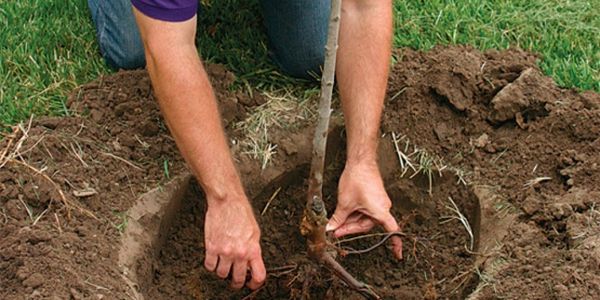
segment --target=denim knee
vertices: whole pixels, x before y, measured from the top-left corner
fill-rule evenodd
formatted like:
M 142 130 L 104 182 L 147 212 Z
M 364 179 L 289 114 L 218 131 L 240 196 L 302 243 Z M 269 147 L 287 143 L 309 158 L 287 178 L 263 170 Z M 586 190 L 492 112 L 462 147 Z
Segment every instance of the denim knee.
M 305 45 L 301 48 L 289 49 L 286 47 L 273 47 L 272 57 L 276 64 L 287 74 L 293 77 L 305 79 L 318 79 L 321 73 L 322 66 L 324 62 L 324 48 L 317 44 L 313 44 L 311 45 Z
M 143 68 L 145 65 L 145 56 L 143 44 L 140 42 L 139 44 L 135 43 L 115 44 L 105 40 L 106 41 L 99 40 L 101 53 L 106 62 L 111 68 L 118 69 L 124 69 L 129 70 Z
M 314 75 L 319 75 L 324 61 L 325 46 L 327 37 L 327 28 L 330 9 L 330 0 L 261 0 L 261 4 L 271 52 L 273 59 L 281 68 L 284 72 L 294 77 L 309 79 L 314 79 Z
M 109 66 L 116 69 L 135 69 L 145 67 L 145 58 L 144 49 L 140 34 L 134 17 L 130 0 L 118 0 L 114 1 L 94 0 L 88 0 L 88 3 L 94 24 L 96 28 L 97 38 L 101 54 Z

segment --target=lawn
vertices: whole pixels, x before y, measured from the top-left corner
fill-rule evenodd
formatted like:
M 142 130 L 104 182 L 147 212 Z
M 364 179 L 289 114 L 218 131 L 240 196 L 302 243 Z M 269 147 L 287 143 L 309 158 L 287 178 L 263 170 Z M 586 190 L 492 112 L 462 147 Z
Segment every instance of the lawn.
M 394 1 L 396 20 L 395 46 L 428 49 L 439 44 L 469 44 L 481 49 L 519 47 L 541 54 L 540 67 L 562 86 L 600 91 L 600 1 L 523 0 L 515 1 L 482 1 L 472 0 L 452 1 L 432 0 L 428 1 Z M 75 87 L 111 71 L 104 64 L 98 52 L 94 31 L 85 0 L 0 0 L 0 124 L 13 124 L 27 118 L 32 114 L 68 114 L 65 104 L 67 95 Z M 284 87 L 297 82 L 280 74 L 269 61 L 264 33 L 262 33 L 257 1 L 231 0 L 203 1 L 208 3 L 199 19 L 198 43 L 202 56 L 209 61 L 224 63 L 238 75 L 239 83 L 261 89 L 275 86 Z

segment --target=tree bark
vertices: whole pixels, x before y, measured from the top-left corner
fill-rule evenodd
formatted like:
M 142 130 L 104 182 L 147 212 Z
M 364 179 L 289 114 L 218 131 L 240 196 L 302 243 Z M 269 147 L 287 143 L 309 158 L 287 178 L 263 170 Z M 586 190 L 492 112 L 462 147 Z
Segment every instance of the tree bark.
M 331 101 L 334 84 L 339 32 L 341 16 L 341 8 L 342 0 L 332 0 L 327 43 L 325 49 L 325 60 L 321 83 L 321 92 L 318 110 L 318 121 L 313 140 L 312 157 L 306 205 L 301 225 L 301 231 L 308 241 L 308 252 L 309 256 L 329 269 L 352 289 L 360 293 L 368 299 L 381 299 L 370 286 L 357 280 L 337 262 L 332 254 L 331 248 L 327 238 L 325 229 L 328 220 L 322 193 L 326 146 L 331 112 Z

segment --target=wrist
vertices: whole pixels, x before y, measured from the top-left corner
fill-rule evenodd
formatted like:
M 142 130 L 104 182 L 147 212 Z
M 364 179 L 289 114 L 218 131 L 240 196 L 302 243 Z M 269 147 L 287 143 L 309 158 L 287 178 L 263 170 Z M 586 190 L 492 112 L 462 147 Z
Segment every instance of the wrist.
M 376 164 L 377 160 L 378 135 L 377 131 L 370 130 L 357 132 L 355 129 L 352 132 L 348 131 L 346 165 L 361 165 Z
M 377 157 L 376 150 L 374 149 L 352 150 L 350 147 L 348 153 L 346 160 L 346 167 L 351 167 L 372 166 L 377 166 Z
M 350 176 L 354 176 L 356 175 L 361 176 L 367 174 L 372 174 L 375 172 L 379 173 L 379 167 L 376 159 L 374 157 L 373 159 L 347 160 L 344 169 L 344 173 Z
M 245 193 L 241 187 L 241 185 L 232 185 L 228 186 L 221 186 L 218 188 L 204 188 L 206 195 L 207 202 L 208 206 L 220 205 L 221 204 L 235 203 L 248 202 Z
M 210 205 L 220 203 L 247 201 L 244 189 L 240 179 L 234 168 L 232 171 L 217 171 L 207 176 L 198 176 L 199 182 L 203 189 L 206 195 L 207 203 Z

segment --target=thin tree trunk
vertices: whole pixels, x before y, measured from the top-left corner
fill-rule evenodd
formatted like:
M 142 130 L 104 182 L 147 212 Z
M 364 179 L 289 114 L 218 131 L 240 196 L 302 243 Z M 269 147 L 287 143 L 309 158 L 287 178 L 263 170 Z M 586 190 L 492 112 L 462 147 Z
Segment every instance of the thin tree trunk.
M 352 289 L 359 292 L 368 299 L 381 299 L 370 286 L 357 280 L 350 274 L 335 260 L 328 248 L 330 244 L 327 239 L 325 228 L 328 221 L 322 193 L 324 168 L 326 147 L 331 110 L 331 101 L 334 85 L 336 61 L 341 13 L 341 6 L 342 0 L 332 0 L 327 43 L 325 49 L 325 60 L 321 84 L 321 95 L 318 110 L 319 117 L 314 136 L 312 158 L 306 206 L 301 226 L 302 234 L 308 238 L 308 253 L 313 259 L 329 268 L 334 274 L 342 280 Z

